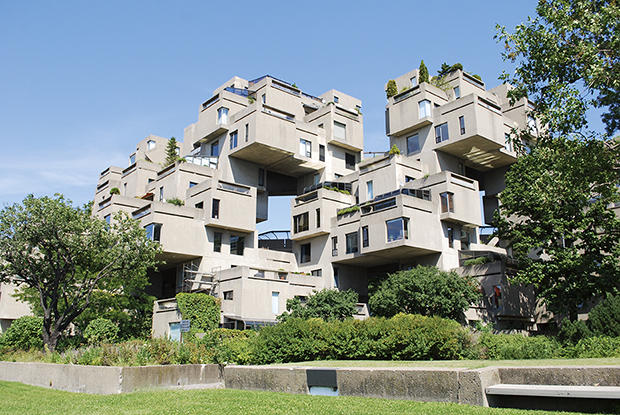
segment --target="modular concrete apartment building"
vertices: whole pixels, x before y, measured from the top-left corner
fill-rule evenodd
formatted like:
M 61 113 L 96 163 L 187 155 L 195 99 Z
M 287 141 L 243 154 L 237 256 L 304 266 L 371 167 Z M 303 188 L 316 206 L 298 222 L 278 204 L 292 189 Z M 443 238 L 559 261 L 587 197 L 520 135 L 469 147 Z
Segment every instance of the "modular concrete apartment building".
M 510 259 L 496 241 L 482 241 L 479 229 L 497 206 L 497 194 L 503 187 L 503 175 L 517 156 L 506 139 L 512 128 L 527 126 L 526 100 L 511 106 L 506 98 L 507 85 L 486 91 L 484 83 L 460 70 L 451 72 L 442 88 L 418 81 L 418 69 L 395 79 L 400 93 L 388 99 L 385 128 L 391 145 L 396 145 L 402 153 L 363 158 L 363 120 L 360 100 L 333 89 L 317 97 L 269 75 L 250 81 L 234 77 L 215 90 L 212 97 L 199 105 L 198 121 L 186 128 L 178 153 L 186 159 L 164 167 L 166 138 L 150 136 L 139 142 L 126 168 L 111 166 L 100 174 L 94 205 L 95 214 L 110 221 L 114 212 L 125 211 L 141 221 L 149 236 L 163 245 L 165 266 L 150 274 L 150 294 L 155 295 L 153 335 L 178 337 L 180 316 L 173 296 L 179 291 L 205 291 L 222 299 L 222 323 L 227 327 L 243 328 L 271 323 L 285 310 L 286 300 L 298 296 L 303 299 L 320 288 L 352 289 L 360 294 L 359 316 L 367 316 L 368 280 L 418 265 L 431 265 L 480 277 L 484 298 L 467 312 L 468 321 L 491 320 L 502 326 L 527 327 L 536 323 L 532 290 L 508 285 L 506 277 L 511 271 Z M 257 233 L 256 224 L 268 219 L 269 196 L 291 195 L 291 232 Z M 484 255 L 491 261 L 483 265 L 464 267 L 464 260 Z M 121 194 L 109 193 L 116 186 Z M 486 192 L 481 204 L 481 190 Z

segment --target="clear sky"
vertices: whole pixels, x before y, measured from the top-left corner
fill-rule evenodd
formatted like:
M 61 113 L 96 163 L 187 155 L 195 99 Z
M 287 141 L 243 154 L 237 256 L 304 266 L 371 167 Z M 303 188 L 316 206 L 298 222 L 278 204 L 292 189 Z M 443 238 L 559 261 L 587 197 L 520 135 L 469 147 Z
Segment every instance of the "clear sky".
M 488 88 L 498 85 L 501 71 L 514 69 L 501 59 L 502 46 L 494 41 L 496 22 L 511 29 L 535 14 L 536 0 L 426 1 L 240 1 L 220 2 L 185 0 L 170 2 L 137 1 L 0 1 L 0 205 L 19 203 L 29 192 L 37 196 L 62 193 L 79 205 L 93 199 L 99 172 L 111 165 L 125 167 L 136 143 L 150 134 L 182 140 L 184 128 L 197 120 L 199 105 L 211 96 L 214 89 L 234 76 L 252 79 L 268 74 L 297 85 L 305 92 L 317 96 L 333 88 L 363 100 L 365 151 L 388 151 L 384 125 L 385 82 L 418 67 L 422 58 L 433 76 L 442 63 L 462 62 L 466 71 L 481 75 Z M 288 214 L 276 214 L 270 210 L 270 229 L 289 229 Z

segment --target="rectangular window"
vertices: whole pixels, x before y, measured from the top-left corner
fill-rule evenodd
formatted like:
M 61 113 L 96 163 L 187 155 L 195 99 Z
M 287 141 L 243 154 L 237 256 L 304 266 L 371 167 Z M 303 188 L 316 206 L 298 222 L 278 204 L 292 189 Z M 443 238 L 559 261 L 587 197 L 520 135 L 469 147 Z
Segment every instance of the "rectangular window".
M 146 229 L 147 239 L 159 242 L 161 237 L 161 230 L 162 224 L 153 223 L 148 225 L 144 228 Z
M 353 232 L 355 233 L 350 233 L 345 235 L 346 241 L 346 253 L 348 254 L 353 253 L 357 253 L 358 251 L 358 232 Z
M 219 155 L 219 140 L 217 140 L 211 144 L 211 156 L 218 157 Z
M 149 140 L 147 143 L 147 150 L 151 150 L 155 148 L 156 146 L 156 142 L 152 140 Z
M 135 159 L 136 155 L 135 153 L 131 155 L 129 159 L 129 165 L 131 165 L 135 163 L 136 157 Z
M 332 243 L 332 256 L 337 256 L 338 254 L 338 241 L 337 236 L 333 236 L 331 239 Z
M 278 314 L 279 312 L 279 292 L 272 292 L 272 313 L 274 314 Z
M 334 97 L 334 103 L 339 103 L 339 97 L 335 96 Z
M 367 184 L 367 200 L 371 200 L 374 198 L 373 185 L 373 181 L 369 181 L 365 184 Z
M 420 151 L 419 136 L 418 134 L 414 134 L 414 135 L 407 137 L 407 154 L 411 154 Z
M 159 192 L 159 201 L 164 201 L 164 187 L 160 187 Z M 125 191 L 126 189 L 126 183 L 125 185 Z
M 300 155 L 306 157 L 311 158 L 311 142 L 307 140 L 301 139 L 300 140 Z
M 259 168 L 258 171 L 258 186 L 264 186 L 265 184 L 265 171 L 263 168 Z
M 447 192 L 445 192 L 440 194 L 441 204 L 441 213 L 446 213 L 450 212 L 453 213 L 454 211 L 453 200 L 453 193 Z
M 238 132 L 236 131 L 230 134 L 230 148 L 231 150 L 237 147 L 238 142 Z
M 346 141 L 346 125 L 336 121 L 334 121 L 334 130 L 333 134 L 334 138 L 339 140 Z
M 204 209 L 204 202 L 201 201 L 201 202 L 195 204 L 195 208 L 200 209 Z
M 449 227 L 448 229 L 447 227 L 447 235 L 449 248 L 453 248 L 454 235 L 454 231 L 453 228 Z
M 249 124 L 245 124 L 245 142 L 248 142 L 249 138 Z
M 509 133 L 505 133 L 505 144 L 504 148 L 508 151 L 512 152 L 512 144 L 511 137 Z
M 448 127 L 447 123 L 443 123 L 443 124 L 436 126 L 435 129 L 436 143 L 440 143 L 449 139 L 448 131 Z
M 218 199 L 213 199 L 212 202 L 212 218 L 217 219 L 219 219 L 219 214 L 220 200 Z
M 493 297 L 494 307 L 497 309 L 502 309 L 503 305 L 502 287 L 501 285 L 497 285 L 493 287 Z
M 300 246 L 300 263 L 304 263 L 312 261 L 311 260 L 311 245 L 312 244 L 308 243 Z
M 460 116 L 459 119 L 460 130 L 460 134 L 463 135 L 465 134 L 465 125 L 464 116 Z
M 309 230 L 308 212 L 304 212 L 303 214 L 297 215 L 293 217 L 293 233 L 297 233 Z
M 109 214 L 105 216 L 104 219 L 109 225 L 111 221 L 111 214 Z
M 244 251 L 244 237 L 240 236 L 232 236 L 231 234 L 230 243 L 230 253 L 232 254 L 239 255 L 243 255 Z
M 321 224 L 321 212 L 320 208 L 317 208 L 316 211 L 316 224 L 317 228 L 320 228 Z
M 335 288 L 339 288 L 339 268 L 335 267 L 333 267 L 334 285 Z
M 386 220 L 387 234 L 387 241 L 390 242 L 404 239 L 408 239 L 408 228 L 409 218 L 399 218 L 387 221 Z
M 368 247 L 369 245 L 369 239 L 368 226 L 364 226 L 363 228 L 362 226 L 362 246 L 364 247 Z
M 356 156 L 352 154 L 346 153 L 345 154 L 345 167 L 350 170 L 355 170 L 356 158 Z
M 319 145 L 319 160 L 321 161 L 325 161 L 325 146 L 323 145 Z
M 410 81 L 411 87 L 414 87 L 418 85 L 417 81 L 417 77 L 414 77 L 410 78 Z
M 405 176 L 405 183 L 412 181 L 416 180 L 415 179 L 415 178 L 409 176 Z
M 261 99 L 263 104 L 266 104 L 266 94 L 262 94 L 262 95 Z
M 455 99 L 459 99 L 460 97 L 460 87 L 458 86 L 457 85 L 454 89 L 454 91 Z
M 323 276 L 322 275 L 322 269 L 318 269 L 316 270 L 312 270 L 311 272 L 312 276 L 319 277 Z
M 224 124 L 228 124 L 228 109 L 223 107 L 218 109 L 217 121 L 217 125 Z
M 423 100 L 419 102 L 419 116 L 420 118 L 429 117 L 431 116 L 431 104 L 429 100 Z
M 223 292 L 223 299 L 226 300 L 233 300 L 233 291 L 231 290 L 229 291 L 227 291 Z
M 220 232 L 215 232 L 214 235 L 214 249 L 213 247 L 214 252 L 221 252 L 222 238 L 222 233 Z

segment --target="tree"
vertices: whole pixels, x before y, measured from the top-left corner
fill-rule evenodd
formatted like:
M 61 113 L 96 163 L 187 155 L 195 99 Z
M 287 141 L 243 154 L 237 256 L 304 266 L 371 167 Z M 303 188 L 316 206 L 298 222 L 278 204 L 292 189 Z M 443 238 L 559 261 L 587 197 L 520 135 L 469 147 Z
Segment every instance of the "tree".
M 124 213 L 115 214 L 111 224 L 91 215 L 91 204 L 76 208 L 61 195 L 37 198 L 29 194 L 22 203 L 4 207 L 0 212 L 0 282 L 12 281 L 27 289 L 32 289 L 38 294 L 37 303 L 43 317 L 43 343 L 53 352 L 58 341 L 68 326 L 90 306 L 94 292 L 99 290 L 114 293 L 140 289 L 147 285 L 146 269 L 156 265 L 155 257 L 162 250 L 157 243 L 149 240 L 140 224 Z
M 429 74 L 428 69 L 425 64 L 423 60 L 422 59 L 419 68 L 419 82 L 420 84 L 424 82 L 429 82 Z
M 390 79 L 387 84 L 386 93 L 387 98 L 389 98 L 396 95 L 398 93 L 396 81 L 392 79 Z
M 305 304 L 302 304 L 300 298 L 296 297 L 287 300 L 285 312 L 277 317 L 279 321 L 286 321 L 287 318 L 300 318 L 305 319 L 316 318 L 320 318 L 327 322 L 338 320 L 342 321 L 350 318 L 357 313 L 356 304 L 358 300 L 358 294 L 351 290 L 343 291 L 324 289 L 320 291 L 313 290 L 313 294 L 309 295 Z
M 167 166 L 174 163 L 178 160 L 180 159 L 180 157 L 177 152 L 178 150 L 178 145 L 176 140 L 175 137 L 171 137 L 168 141 L 167 143 L 166 152 L 166 159 L 164 163 L 166 167 Z
M 586 111 L 594 106 L 604 110 L 602 117 L 609 135 L 620 129 L 620 31 L 620 4 L 614 0 L 540 0 L 536 9 L 538 16 L 516 27 L 515 33 L 508 33 L 504 27 L 497 26 L 497 39 L 504 42 L 506 51 L 503 55 L 505 60 L 519 61 L 513 77 L 504 72 L 502 79 L 517 87 L 509 94 L 515 100 L 528 96 L 534 99 L 537 105 L 534 115 L 553 130 L 566 134 L 579 130 L 587 124 Z
M 461 277 L 453 271 L 449 272 L 442 271 L 435 267 L 418 266 L 414 269 L 388 274 L 388 278 L 382 282 L 378 288 L 370 297 L 369 306 L 373 315 L 391 317 L 399 313 L 427 315 L 448 318 L 455 320 L 461 320 L 464 312 L 473 303 L 481 297 L 479 283 L 472 277 L 467 276 Z

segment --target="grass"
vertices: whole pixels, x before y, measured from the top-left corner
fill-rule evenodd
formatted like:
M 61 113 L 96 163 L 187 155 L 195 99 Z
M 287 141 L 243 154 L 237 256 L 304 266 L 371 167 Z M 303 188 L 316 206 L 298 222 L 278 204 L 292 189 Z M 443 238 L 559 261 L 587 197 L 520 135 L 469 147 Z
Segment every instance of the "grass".
M 301 366 L 324 367 L 340 367 L 344 368 L 353 367 L 419 367 L 442 368 L 455 368 L 474 369 L 492 366 L 512 367 L 519 366 L 559 366 L 574 365 L 581 366 L 620 365 L 620 358 L 582 358 L 578 359 L 540 359 L 518 360 L 460 360 L 438 361 L 382 361 L 362 360 L 358 361 L 354 360 L 340 361 L 316 361 L 278 364 L 275 366 Z
M 145 390 L 127 394 L 113 395 L 94 395 L 73 393 L 53 390 L 12 382 L 0 381 L 0 396 L 2 396 L 2 413 L 11 414 L 35 414 L 39 415 L 68 414 L 231 414 L 322 414 L 424 414 L 433 415 L 452 414 L 475 415 L 479 414 L 490 415 L 560 414 L 560 412 L 534 411 L 478 407 L 454 404 L 346 397 L 331 397 L 287 394 L 283 393 L 220 389 L 216 390 Z

